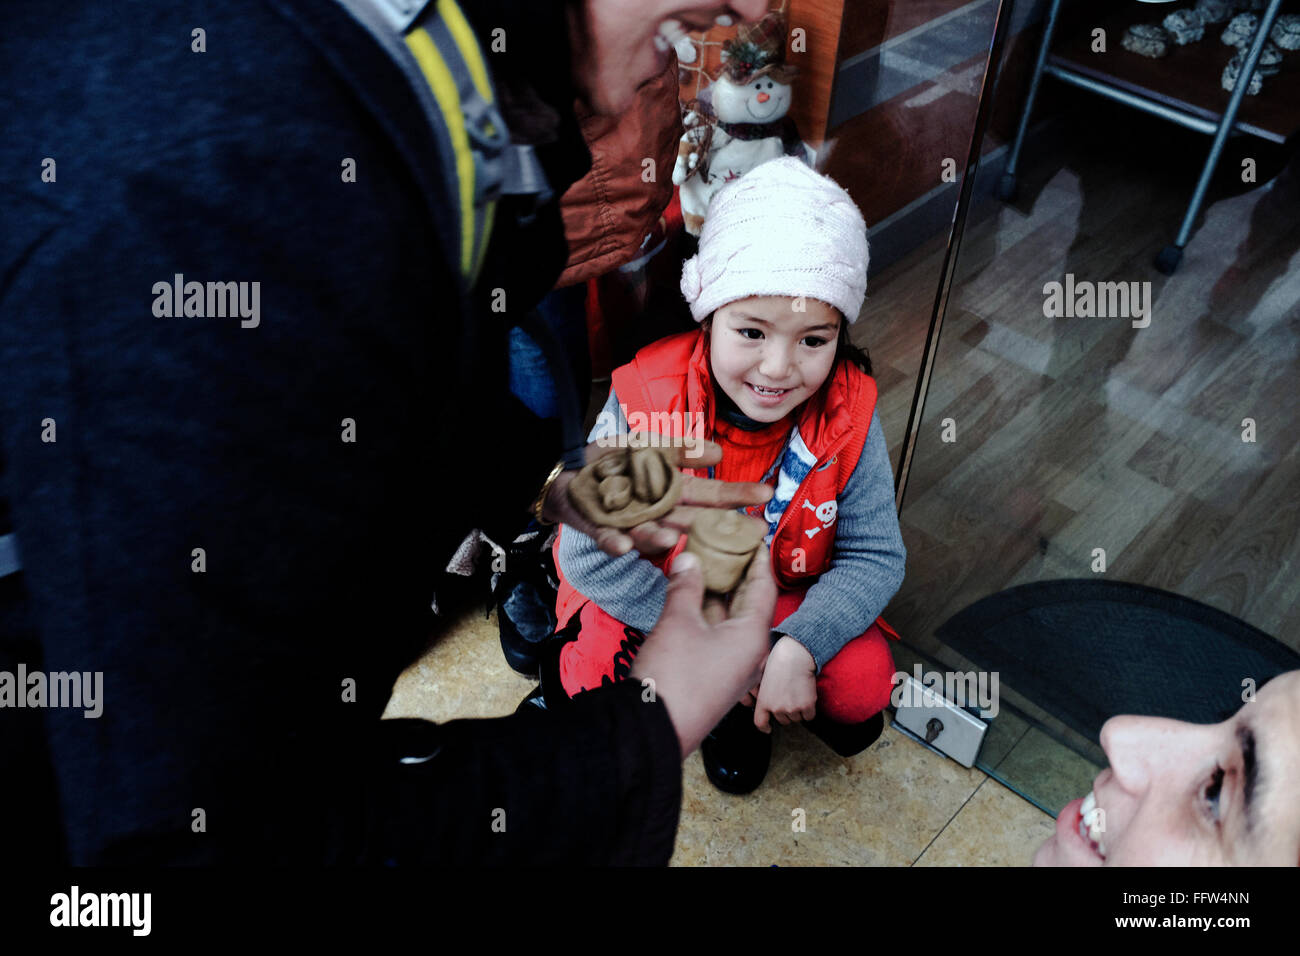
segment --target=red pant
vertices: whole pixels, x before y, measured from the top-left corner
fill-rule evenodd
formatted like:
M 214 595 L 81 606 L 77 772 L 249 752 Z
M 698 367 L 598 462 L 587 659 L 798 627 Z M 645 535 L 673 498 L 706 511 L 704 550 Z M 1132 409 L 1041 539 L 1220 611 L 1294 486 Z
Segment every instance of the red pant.
M 817 678 L 817 712 L 841 723 L 859 723 L 882 711 L 889 704 L 895 666 L 885 635 L 898 637 L 879 619 L 863 634 L 851 641 L 823 667 Z M 618 621 L 590 600 L 576 612 L 580 625 L 577 638 L 562 647 L 559 665 L 561 681 L 567 694 L 573 694 L 626 678 L 645 634 Z M 801 604 L 806 591 L 783 591 L 779 593 L 773 620 L 774 629 Z

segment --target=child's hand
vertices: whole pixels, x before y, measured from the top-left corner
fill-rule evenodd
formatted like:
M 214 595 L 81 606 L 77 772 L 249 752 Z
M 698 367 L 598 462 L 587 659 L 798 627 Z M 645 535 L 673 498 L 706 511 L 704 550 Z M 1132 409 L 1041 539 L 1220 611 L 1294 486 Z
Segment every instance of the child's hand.
M 755 725 L 766 734 L 771 732 L 771 718 L 782 724 L 812 719 L 816 712 L 816 664 L 810 653 L 795 639 L 787 635 L 782 637 L 772 649 L 766 661 L 755 707 Z

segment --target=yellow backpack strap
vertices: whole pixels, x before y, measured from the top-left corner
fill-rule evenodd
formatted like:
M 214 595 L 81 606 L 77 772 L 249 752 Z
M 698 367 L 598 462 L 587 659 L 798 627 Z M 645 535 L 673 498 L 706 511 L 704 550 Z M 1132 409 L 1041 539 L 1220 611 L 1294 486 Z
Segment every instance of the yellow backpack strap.
M 553 196 L 537 158 L 529 146 L 511 143 L 509 132 L 499 112 L 489 68 L 470 26 L 455 0 L 337 0 L 374 35 L 403 70 L 415 89 L 438 141 L 444 183 L 449 184 L 449 198 L 457 220 L 449 240 L 455 254 L 454 266 L 466 287 L 474 286 L 482 266 L 499 198 L 503 194 L 534 194 L 542 204 Z
M 495 97 L 488 70 L 471 29 L 454 0 L 438 0 L 424 18 L 404 37 L 435 97 L 449 135 L 453 156 L 460 223 L 460 272 L 470 286 L 477 279 L 504 176 L 501 157 L 509 142 L 509 134 L 495 104 Z

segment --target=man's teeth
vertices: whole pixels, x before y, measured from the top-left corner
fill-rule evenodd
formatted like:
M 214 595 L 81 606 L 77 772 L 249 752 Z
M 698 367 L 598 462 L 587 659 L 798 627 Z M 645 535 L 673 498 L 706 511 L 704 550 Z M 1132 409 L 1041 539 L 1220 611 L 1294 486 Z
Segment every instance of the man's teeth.
M 677 40 L 686 35 L 688 29 L 680 20 L 669 18 L 659 23 L 658 32 L 666 38 L 670 44 L 675 44 Z M 722 14 L 714 17 L 714 25 L 722 27 L 733 26 L 734 20 L 729 14 Z M 700 32 L 706 31 L 706 27 L 697 24 L 691 28 Z
M 1084 800 L 1080 808 L 1081 816 L 1078 829 L 1081 836 L 1091 842 L 1099 855 L 1105 860 L 1106 854 L 1106 849 L 1104 841 L 1104 811 L 1096 805 L 1095 795 L 1091 790 Z

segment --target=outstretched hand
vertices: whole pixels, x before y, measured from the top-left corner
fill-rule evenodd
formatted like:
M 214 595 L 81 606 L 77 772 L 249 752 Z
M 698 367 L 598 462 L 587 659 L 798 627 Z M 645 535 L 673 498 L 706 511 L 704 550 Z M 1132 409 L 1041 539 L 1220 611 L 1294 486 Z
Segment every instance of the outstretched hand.
M 671 550 L 703 508 L 733 509 L 763 504 L 772 496 L 773 489 L 766 484 L 729 482 L 684 475 L 682 497 L 673 509 L 656 520 L 648 521 L 629 529 L 615 529 L 594 524 L 575 508 L 568 495 L 568 487 L 577 473 L 571 470 L 558 476 L 550 488 L 543 506 L 543 515 L 548 520 L 569 525 L 591 537 L 602 551 L 616 558 L 634 549 L 644 555 L 657 555 Z M 713 442 L 686 438 L 675 440 L 675 445 L 655 444 L 674 468 L 704 468 L 718 463 L 722 456 L 721 447 Z M 619 449 L 594 443 L 586 447 L 587 463 L 592 462 Z
M 756 685 L 770 647 L 769 636 L 777 595 L 768 549 L 760 548 L 750 565 L 746 576 L 728 604 L 705 595 L 702 571 L 698 559 L 687 551 L 673 561 L 664 610 L 635 658 L 630 677 L 654 688 L 655 695 L 664 702 L 677 733 L 683 759 L 696 748 L 749 687 Z

